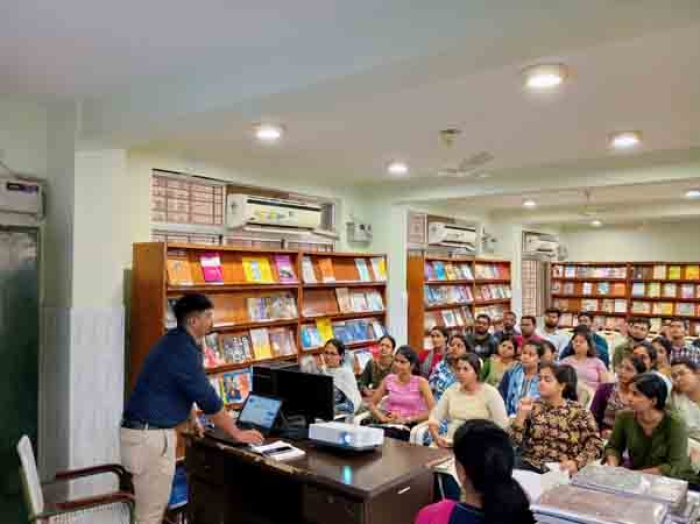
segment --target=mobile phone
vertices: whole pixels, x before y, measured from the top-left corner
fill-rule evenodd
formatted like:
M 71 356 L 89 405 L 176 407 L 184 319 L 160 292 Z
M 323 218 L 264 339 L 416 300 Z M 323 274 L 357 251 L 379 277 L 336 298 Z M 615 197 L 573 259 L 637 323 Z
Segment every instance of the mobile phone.
M 276 448 L 269 450 L 263 451 L 262 454 L 265 455 L 269 455 L 269 456 L 287 452 L 291 451 L 294 449 L 290 446 L 284 446 Z

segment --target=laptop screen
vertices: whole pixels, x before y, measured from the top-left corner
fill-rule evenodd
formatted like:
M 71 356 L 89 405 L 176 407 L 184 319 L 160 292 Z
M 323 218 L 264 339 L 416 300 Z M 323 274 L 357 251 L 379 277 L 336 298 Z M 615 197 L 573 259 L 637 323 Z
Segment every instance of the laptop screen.
M 238 423 L 243 424 L 248 424 L 268 430 L 272 428 L 282 404 L 282 400 L 263 396 L 250 393 L 242 410 L 238 418 Z

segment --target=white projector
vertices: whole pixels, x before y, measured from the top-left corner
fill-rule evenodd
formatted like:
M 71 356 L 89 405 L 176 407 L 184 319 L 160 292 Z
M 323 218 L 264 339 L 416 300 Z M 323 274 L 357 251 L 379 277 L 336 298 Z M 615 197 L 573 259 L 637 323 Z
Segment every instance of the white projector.
M 326 445 L 359 451 L 374 449 L 383 445 L 384 437 L 384 431 L 379 428 L 368 427 L 338 422 L 326 422 L 322 423 L 314 423 L 309 426 L 309 440 Z

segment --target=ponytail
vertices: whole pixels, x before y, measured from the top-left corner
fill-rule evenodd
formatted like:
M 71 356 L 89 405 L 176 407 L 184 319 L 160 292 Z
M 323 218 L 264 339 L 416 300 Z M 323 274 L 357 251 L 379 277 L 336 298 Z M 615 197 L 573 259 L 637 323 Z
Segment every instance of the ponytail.
M 454 443 L 454 454 L 476 492 L 481 495 L 484 524 L 534 524 L 535 520 L 529 508 L 529 501 L 523 489 L 512 477 L 514 462 L 514 453 L 507 433 L 492 422 L 487 420 L 474 419 L 466 422 L 455 432 Z
M 567 400 L 576 401 L 578 400 L 578 381 L 576 372 L 574 368 L 567 364 L 556 364 L 547 362 L 541 365 L 539 370 L 546 369 L 550 369 L 555 378 L 558 383 L 563 385 L 562 397 Z

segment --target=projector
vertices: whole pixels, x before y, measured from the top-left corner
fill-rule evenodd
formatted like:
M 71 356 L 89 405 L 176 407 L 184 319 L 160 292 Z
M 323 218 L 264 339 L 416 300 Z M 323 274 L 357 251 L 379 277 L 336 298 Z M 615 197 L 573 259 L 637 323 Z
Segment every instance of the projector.
M 329 446 L 358 451 L 370 450 L 383 446 L 384 432 L 382 429 L 362 426 L 338 422 L 326 422 L 324 423 L 314 423 L 309 426 L 309 439 L 314 442 Z

